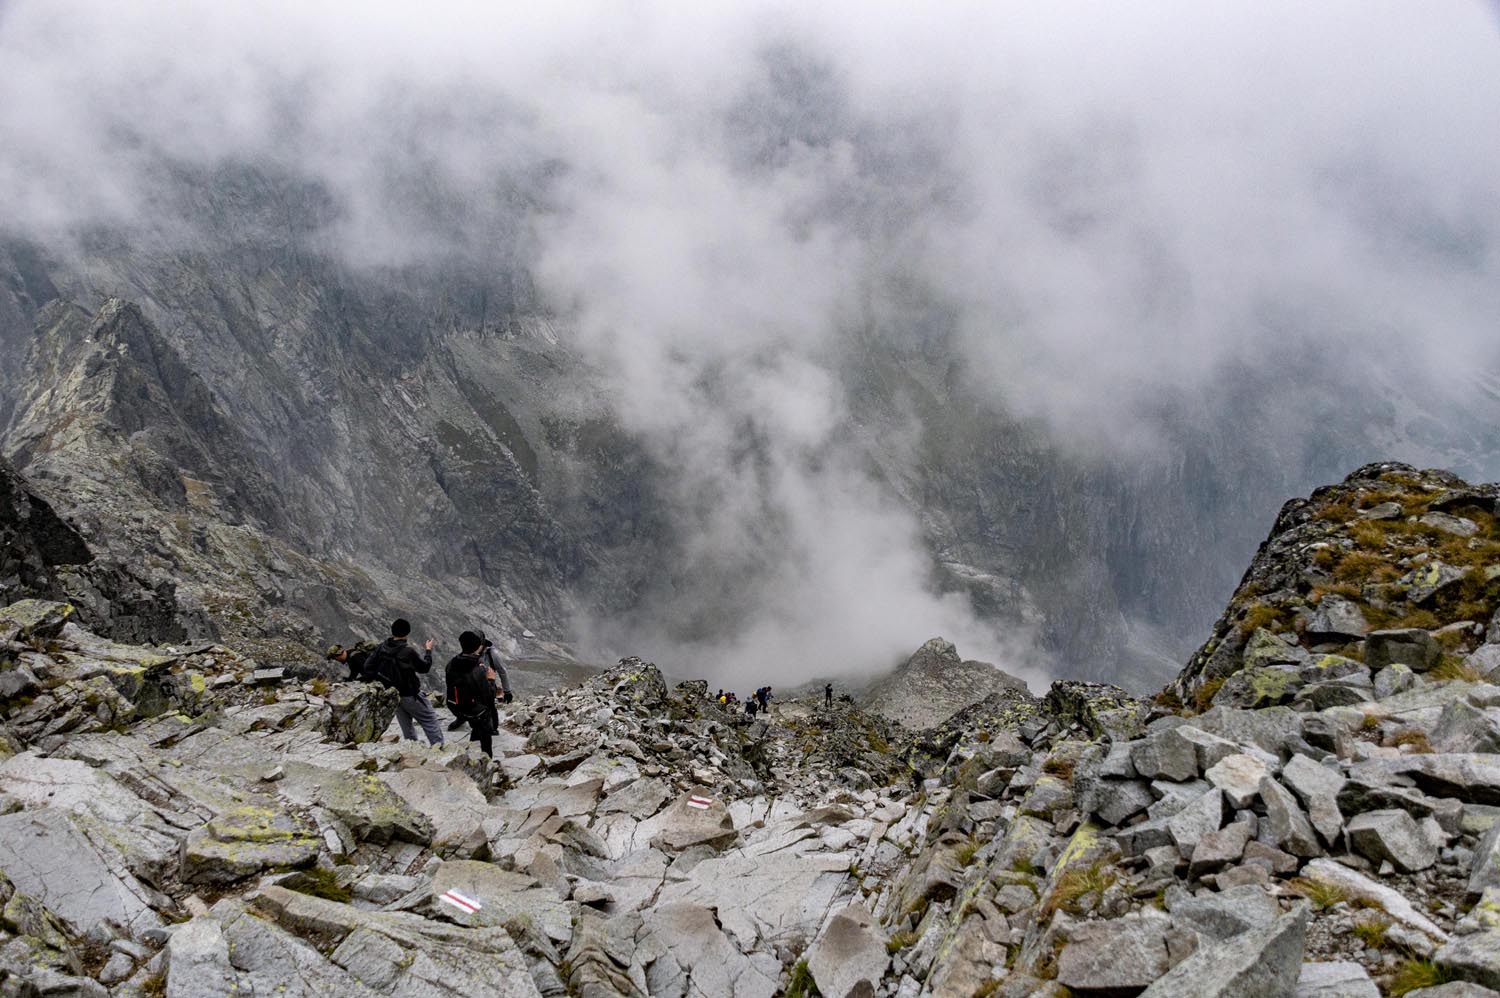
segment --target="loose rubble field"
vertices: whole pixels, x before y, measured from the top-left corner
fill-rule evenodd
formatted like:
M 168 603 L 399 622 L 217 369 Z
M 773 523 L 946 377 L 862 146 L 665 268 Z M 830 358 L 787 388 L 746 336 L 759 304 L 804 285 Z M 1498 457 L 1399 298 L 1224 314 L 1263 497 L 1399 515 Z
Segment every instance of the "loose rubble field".
M 141 648 L 103 640 L 74 624 L 67 605 L 31 600 L 0 610 L 0 903 L 0 995 L 267 995 L 902 996 L 938 995 L 1354 998 L 1404 994 L 1443 998 L 1500 994 L 1500 684 L 1500 634 L 1484 565 L 1471 565 L 1461 600 L 1429 596 L 1431 505 L 1451 510 L 1465 543 L 1492 544 L 1494 498 L 1433 474 L 1375 465 L 1329 493 L 1289 506 L 1211 641 L 1171 689 L 1149 702 L 1097 684 L 1058 682 L 1039 699 L 1009 684 L 921 732 L 846 701 L 788 700 L 760 720 L 720 710 L 701 681 L 669 686 L 655 667 L 632 658 L 580 685 L 506 706 L 494 763 L 464 741 L 437 748 L 394 740 L 392 695 L 373 686 L 296 679 L 221 648 Z M 1378 538 L 1357 532 L 1386 503 L 1421 529 L 1381 531 L 1379 554 L 1392 566 L 1362 587 L 1334 591 L 1339 564 Z M 914 655 L 928 686 L 957 651 L 936 640 Z

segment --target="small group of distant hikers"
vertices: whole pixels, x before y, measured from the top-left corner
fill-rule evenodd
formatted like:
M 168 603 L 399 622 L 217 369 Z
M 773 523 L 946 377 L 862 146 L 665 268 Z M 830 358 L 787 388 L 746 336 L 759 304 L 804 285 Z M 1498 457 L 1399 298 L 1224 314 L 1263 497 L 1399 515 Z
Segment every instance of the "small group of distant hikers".
M 421 654 L 409 643 L 411 624 L 403 618 L 392 622 L 390 637 L 378 644 L 363 642 L 351 649 L 336 644 L 327 649 L 326 658 L 347 665 L 351 681 L 377 682 L 398 692 L 397 720 L 404 739 L 416 740 L 415 725 L 419 725 L 432 746 L 444 744 L 444 729 L 423 691 L 420 676 L 431 671 L 434 640 L 428 639 Z M 478 741 L 483 752 L 493 758 L 493 737 L 499 729 L 497 698 L 508 704 L 514 699 L 508 676 L 499 654 L 482 631 L 464 631 L 459 637 L 460 652 L 445 667 L 445 702 L 456 718 L 447 728 L 451 732 L 468 725 L 471 741 Z
M 753 718 L 757 713 L 768 714 L 770 707 L 770 701 L 773 695 L 771 686 L 765 686 L 757 689 L 744 704 L 744 712 Z M 715 696 L 715 700 L 722 708 L 732 711 L 740 709 L 740 701 L 736 693 L 732 691 L 726 691 L 721 688 Z

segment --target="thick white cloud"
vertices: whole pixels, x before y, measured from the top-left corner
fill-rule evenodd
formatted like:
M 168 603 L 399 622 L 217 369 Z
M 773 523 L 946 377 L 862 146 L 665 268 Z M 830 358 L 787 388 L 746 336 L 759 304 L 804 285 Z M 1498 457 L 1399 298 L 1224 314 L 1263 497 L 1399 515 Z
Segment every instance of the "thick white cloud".
M 14 0 L 0 7 L 0 216 L 8 227 L 54 240 L 97 222 L 181 237 L 194 218 L 163 208 L 167 164 L 259 163 L 322 184 L 335 204 L 323 238 L 352 264 L 377 266 L 518 243 L 578 348 L 614 377 L 622 419 L 680 472 L 680 520 L 692 557 L 745 574 L 743 598 L 761 610 L 752 629 L 711 650 L 743 661 L 807 651 L 837 667 L 870 661 L 942 630 L 973 654 L 1009 655 L 963 608 L 929 593 L 918 530 L 847 452 L 838 365 L 853 328 L 914 337 L 908 316 L 929 310 L 946 317 L 970 386 L 1079 444 L 1152 453 L 1161 443 L 1153 413 L 1165 397 L 1197 398 L 1234 362 L 1259 363 L 1301 343 L 1351 346 L 1403 376 L 1447 375 L 1494 360 L 1500 288 L 1500 39 L 1492 7 L 1476 2 L 1030 4 L 793 4 L 195 3 Z

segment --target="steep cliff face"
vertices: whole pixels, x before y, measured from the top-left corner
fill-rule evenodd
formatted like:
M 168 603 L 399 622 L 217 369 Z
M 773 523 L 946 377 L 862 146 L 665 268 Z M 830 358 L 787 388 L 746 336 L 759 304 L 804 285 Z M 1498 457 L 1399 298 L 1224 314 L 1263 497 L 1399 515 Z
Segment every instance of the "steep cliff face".
M 28 383 L 16 396 L 5 451 L 72 515 L 98 548 L 150 577 L 183 582 L 182 597 L 228 633 L 244 637 L 266 655 L 299 658 L 323 643 L 315 629 L 371 633 L 394 611 L 422 618 L 428 627 L 456 631 L 475 619 L 501 623 L 495 630 L 523 632 L 501 596 L 483 586 L 484 573 L 465 569 L 483 561 L 482 545 L 493 539 L 477 533 L 442 550 L 411 553 L 400 546 L 403 531 L 450 538 L 456 531 L 423 530 L 422 520 L 456 516 L 441 500 L 471 487 L 475 445 L 453 427 L 447 445 L 428 454 L 433 497 L 402 490 L 397 467 L 371 467 L 357 485 L 371 494 L 366 518 L 339 518 L 337 463 L 322 464 L 313 456 L 320 438 L 258 439 L 228 415 L 232 402 L 216 396 L 137 306 L 111 298 L 95 313 L 57 301 L 41 310 L 25 364 Z M 379 584 L 338 554 L 341 548 L 353 554 L 381 552 L 367 560 L 374 567 L 418 566 Z M 550 576 L 544 572 L 522 576 L 519 604 Z M 534 493 L 506 502 L 513 521 L 535 503 Z M 495 565 L 522 545 L 500 541 Z M 566 563 L 546 550 L 536 557 L 551 562 Z M 287 462 L 323 472 L 299 474 Z M 397 405 L 403 397 L 398 385 L 389 395 Z M 544 606 L 555 611 L 555 587 Z M 480 493 L 471 502 L 493 501 Z
M 209 580 L 203 604 L 236 635 L 259 631 L 317 648 L 312 631 L 366 634 L 397 611 L 445 632 L 478 621 L 533 658 L 568 656 L 581 617 L 642 622 L 636 633 L 735 628 L 742 605 L 730 597 L 680 619 L 672 613 L 712 586 L 674 509 L 674 468 L 619 422 L 609 380 L 577 354 L 538 301 L 514 247 L 481 267 L 466 259 L 405 269 L 349 270 L 318 242 L 320 202 L 306 190 L 237 174 L 208 178 L 193 214 L 208 235 L 124 239 L 102 233 L 80 248 L 0 244 L 0 412 L 8 414 L 2 450 L 90 534 L 107 519 L 122 556 L 141 543 L 155 573 Z M 940 341 L 916 351 L 896 337 L 855 344 L 837 375 L 850 417 L 840 436 L 872 481 L 915 516 L 931 558 L 928 585 L 965 594 L 980 616 L 1056 672 L 1150 688 L 1170 677 L 1219 608 L 1275 507 L 1288 495 L 1389 449 L 1440 464 L 1462 450 L 1472 468 L 1496 452 L 1492 421 L 1458 418 L 1464 407 L 1495 403 L 1481 392 L 1427 399 L 1373 380 L 1364 367 L 1334 358 L 1278 358 L 1270 372 L 1245 372 L 1194 412 L 1162 413 L 1163 439 L 1149 459 L 1064 443 L 1049 426 L 1012 416 L 959 375 Z M 1316 394 L 1276 370 L 1324 371 Z M 1327 386 L 1357 383 L 1373 389 L 1349 397 Z
M 0 601 L 10 602 L 23 599 L 67 600 L 74 606 L 78 620 L 104 637 L 127 642 L 164 642 L 213 636 L 214 626 L 206 616 L 178 602 L 176 587 L 170 580 L 143 576 L 130 564 L 97 557 L 73 525 L 58 515 L 6 461 L 0 457 Z

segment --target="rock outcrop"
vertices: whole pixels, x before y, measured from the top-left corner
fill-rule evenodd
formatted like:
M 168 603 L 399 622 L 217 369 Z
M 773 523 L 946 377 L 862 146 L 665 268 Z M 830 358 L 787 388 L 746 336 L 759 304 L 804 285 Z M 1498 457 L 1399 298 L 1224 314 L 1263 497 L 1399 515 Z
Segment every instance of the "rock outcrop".
M 952 643 L 935 637 L 923 645 L 907 661 L 888 676 L 872 684 L 857 698 L 864 709 L 917 730 L 938 725 L 959 711 L 992 695 L 1027 691 L 1025 682 L 988 663 L 963 660 Z
M 81 627 L 69 605 L 32 598 L 0 610 L 0 986 L 7 992 L 135 996 L 162 993 L 625 995 L 1054 996 L 1247 996 L 1494 995 L 1500 992 L 1500 689 L 1465 662 L 1500 640 L 1500 621 L 1380 620 L 1411 586 L 1377 570 L 1368 597 L 1342 596 L 1374 628 L 1358 640 L 1349 604 L 1312 627 L 1264 628 L 1241 646 L 1241 665 L 1207 698 L 1200 658 L 1154 704 L 1096 684 L 1060 681 L 1038 698 L 1010 685 L 916 730 L 842 700 L 789 696 L 760 718 L 720 708 L 700 681 L 670 685 L 655 666 L 634 657 L 578 685 L 505 704 L 493 762 L 468 742 L 436 747 L 399 741 L 389 692 L 267 668 L 221 644 L 145 648 L 104 639 Z M 1482 549 L 1497 527 L 1466 499 L 1423 501 L 1478 525 L 1454 534 Z M 1265 678 L 1234 688 L 1235 675 L 1289 665 L 1288 696 L 1237 702 L 1272 688 Z

